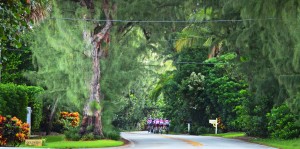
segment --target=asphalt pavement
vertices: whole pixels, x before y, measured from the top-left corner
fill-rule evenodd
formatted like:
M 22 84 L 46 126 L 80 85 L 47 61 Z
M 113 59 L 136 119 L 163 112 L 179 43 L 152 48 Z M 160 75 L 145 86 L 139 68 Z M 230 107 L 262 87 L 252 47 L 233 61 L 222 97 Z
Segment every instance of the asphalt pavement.
M 121 132 L 121 136 L 131 142 L 127 145 L 115 149 L 276 149 L 271 147 L 262 145 L 251 143 L 240 140 L 234 139 L 230 139 L 218 137 L 204 136 L 185 135 L 153 134 L 146 131 L 139 131 L 135 132 Z
M 241 140 L 233 139 L 229 139 L 218 137 L 205 136 L 185 135 L 180 135 L 158 134 L 153 134 L 146 131 L 137 131 L 135 132 L 122 132 L 121 135 L 123 138 L 129 141 L 129 143 L 123 146 L 119 147 L 101 148 L 102 149 L 276 149 L 271 147 L 247 142 Z M 0 149 L 18 149 L 18 147 L 0 147 Z M 29 148 L 21 148 L 24 149 L 31 149 Z

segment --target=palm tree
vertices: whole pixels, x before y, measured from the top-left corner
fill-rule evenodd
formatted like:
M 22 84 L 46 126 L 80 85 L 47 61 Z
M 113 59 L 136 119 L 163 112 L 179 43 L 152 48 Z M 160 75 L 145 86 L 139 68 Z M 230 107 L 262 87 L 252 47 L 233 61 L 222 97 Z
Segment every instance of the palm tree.
M 51 5 L 49 0 L 26 0 L 26 2 L 30 7 L 30 13 L 27 17 L 27 22 L 32 21 L 33 21 L 34 24 L 37 24 L 46 18 L 51 10 Z

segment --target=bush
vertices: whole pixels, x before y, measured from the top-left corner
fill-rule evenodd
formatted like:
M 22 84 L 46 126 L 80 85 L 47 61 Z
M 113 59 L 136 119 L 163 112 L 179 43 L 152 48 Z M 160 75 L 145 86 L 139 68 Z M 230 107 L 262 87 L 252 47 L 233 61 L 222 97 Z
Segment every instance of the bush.
M 268 136 L 267 128 L 266 124 L 267 126 L 267 121 L 265 116 L 249 116 L 249 122 L 248 120 L 245 130 L 246 128 L 246 132 L 247 136 L 260 137 L 264 138 Z
M 242 101 L 244 102 L 242 108 L 240 108 L 238 112 L 240 116 L 239 116 L 238 120 L 242 127 L 243 125 L 243 130 L 246 134 L 248 136 L 256 137 L 260 137 L 264 138 L 269 136 L 267 126 L 268 120 L 266 116 L 266 113 L 270 112 L 273 104 L 271 99 L 270 98 L 262 97 L 258 99 L 253 97 L 249 97 L 249 99 Z
M 203 134 L 207 134 L 212 132 L 215 130 L 213 128 L 209 128 L 201 126 L 200 126 L 196 128 L 196 134 L 198 135 Z
M 176 133 L 186 133 L 187 131 L 187 126 L 184 124 L 174 124 L 170 125 L 170 130 Z
M 67 140 L 73 141 L 77 141 L 81 139 L 81 137 L 79 133 L 79 127 L 71 127 L 73 128 L 69 128 L 69 129 L 64 131 L 64 134 Z
M 65 129 L 70 129 L 68 128 L 74 127 L 72 128 L 79 126 L 80 119 L 79 114 L 78 112 L 71 112 L 73 113 L 65 112 L 61 112 L 60 115 L 60 119 L 64 125 Z
M 28 106 L 32 108 L 32 113 L 31 126 L 32 130 L 38 130 L 42 119 L 42 100 L 40 100 L 35 96 L 39 93 L 44 90 L 42 88 L 33 86 L 28 86 L 12 84 L 0 84 L 0 113 L 4 115 L 10 115 L 18 117 L 23 121 L 26 121 L 26 117 L 27 113 L 26 107 Z
M 83 141 L 95 140 L 97 138 L 95 138 L 93 133 L 89 133 L 84 135 L 81 137 L 82 142 Z
M 40 87 L 30 86 L 23 86 L 26 88 L 25 90 L 28 97 L 28 107 L 31 107 L 32 109 L 31 126 L 31 130 L 34 131 L 38 131 L 40 128 L 40 124 L 42 120 L 42 116 L 43 100 L 41 99 L 36 96 L 44 90 Z
M 19 86 L 14 84 L 0 84 L 0 98 L 1 102 L 0 103 L 5 103 L 5 106 L 1 106 L 1 108 L 0 110 L 3 115 L 10 115 L 19 117 L 22 121 L 25 121 L 26 119 L 26 115 L 27 111 L 26 108 L 28 105 L 28 97 L 25 91 L 23 86 Z
M 64 125 L 61 121 L 57 120 L 53 122 L 52 126 L 52 130 L 53 132 L 62 133 L 64 132 Z
M 11 118 L 10 116 L 5 117 L 0 115 L 0 146 L 18 146 L 23 142 L 29 137 L 29 126 L 27 123 L 23 123 L 22 121 L 15 117 Z
M 67 140 L 77 141 L 81 139 L 85 139 L 87 140 L 91 137 L 89 136 L 85 136 L 81 137 L 79 133 L 79 127 L 80 117 L 78 112 L 70 112 L 72 113 L 66 112 L 60 112 L 60 123 L 63 124 L 64 133 Z M 89 140 L 93 140 L 94 136 L 92 139 Z
M 120 137 L 120 132 L 114 131 L 110 131 L 108 132 L 104 132 L 104 137 L 107 139 L 118 140 L 122 137 Z
M 300 136 L 300 127 L 296 125 L 296 115 L 292 114 L 290 110 L 287 105 L 284 104 L 279 107 L 275 108 L 272 109 L 270 113 L 267 114 L 268 122 L 268 130 L 272 138 L 289 139 L 296 138 Z

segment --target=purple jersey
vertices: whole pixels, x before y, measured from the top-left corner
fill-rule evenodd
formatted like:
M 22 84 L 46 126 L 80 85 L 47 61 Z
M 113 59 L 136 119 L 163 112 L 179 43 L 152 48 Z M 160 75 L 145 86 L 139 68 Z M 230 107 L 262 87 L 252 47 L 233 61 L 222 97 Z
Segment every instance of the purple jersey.
M 165 125 L 169 125 L 170 123 L 170 121 L 169 120 L 165 120 L 164 123 Z
M 163 119 L 160 119 L 159 122 L 159 124 L 164 124 L 164 123 Z
M 154 123 L 157 124 L 159 124 L 159 119 L 155 119 Z

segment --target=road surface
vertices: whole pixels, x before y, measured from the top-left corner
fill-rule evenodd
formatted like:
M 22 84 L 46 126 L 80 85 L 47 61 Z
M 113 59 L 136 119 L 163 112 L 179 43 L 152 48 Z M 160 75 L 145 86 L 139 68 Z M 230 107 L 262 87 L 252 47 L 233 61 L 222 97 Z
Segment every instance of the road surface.
M 121 133 L 121 136 L 131 142 L 130 144 L 121 147 L 115 148 L 118 149 L 178 149 L 233 149 L 274 149 L 274 148 L 261 145 L 257 144 L 250 143 L 235 139 L 227 139 L 218 137 L 204 136 L 182 135 L 151 134 L 145 131 L 140 131 L 138 132 L 125 132 Z

